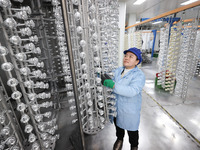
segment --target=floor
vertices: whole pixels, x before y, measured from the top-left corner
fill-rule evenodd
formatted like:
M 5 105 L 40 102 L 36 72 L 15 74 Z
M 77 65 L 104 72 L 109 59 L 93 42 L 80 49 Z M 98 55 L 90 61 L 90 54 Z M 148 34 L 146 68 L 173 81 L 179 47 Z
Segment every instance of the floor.
M 198 93 L 200 88 L 198 85 L 200 85 L 200 79 L 192 79 L 189 85 L 187 98 L 184 100 L 169 94 L 163 91 L 157 90 L 154 87 L 154 82 L 156 71 L 156 59 L 151 64 L 143 65 L 141 69 L 142 69 L 146 76 L 146 83 L 142 94 L 143 98 L 142 108 L 141 113 L 141 119 L 139 131 L 139 150 L 200 150 L 200 99 L 200 94 Z M 99 133 L 95 135 L 85 135 L 86 150 L 112 150 L 113 144 L 116 140 L 115 133 L 115 129 L 114 124 L 108 123 L 104 130 Z M 129 150 L 130 148 L 128 141 L 127 133 L 126 133 L 122 150 Z

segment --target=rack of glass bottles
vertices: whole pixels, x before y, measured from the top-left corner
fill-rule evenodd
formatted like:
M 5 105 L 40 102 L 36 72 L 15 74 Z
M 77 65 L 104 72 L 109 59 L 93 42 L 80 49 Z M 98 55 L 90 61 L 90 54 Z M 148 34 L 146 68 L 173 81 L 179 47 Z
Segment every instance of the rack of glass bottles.
M 165 28 L 161 28 L 160 37 L 160 49 L 158 63 L 159 68 L 158 73 L 159 71 L 158 80 L 158 85 L 162 85 L 162 86 L 165 90 L 175 94 L 175 95 L 179 97 L 186 98 L 189 81 L 191 78 L 195 76 L 195 74 L 198 74 L 198 69 L 199 67 L 198 63 L 200 55 L 199 45 L 200 43 L 198 27 L 199 22 L 198 19 L 194 19 L 193 21 L 188 23 L 184 23 L 183 21 L 178 22 L 178 23 L 171 26 L 168 24 Z
M 116 115 L 114 104 L 114 95 L 112 94 L 112 90 L 102 88 L 100 74 L 103 73 L 107 73 L 112 77 L 112 71 L 117 65 L 117 50 L 113 50 L 118 48 L 117 44 L 118 38 L 118 5 L 117 1 L 87 1 L 83 3 L 79 1 L 69 1 L 68 10 L 67 8 L 68 14 L 70 31 L 72 47 L 74 56 L 76 73 L 77 77 L 76 76 L 79 95 L 80 110 L 82 121 L 83 129 L 85 133 L 91 134 L 96 133 L 102 129 L 103 129 L 109 115 Z M 59 11 L 60 8 L 55 5 L 55 8 Z
M 107 1 L 90 0 L 86 1 L 76 0 L 66 0 L 69 31 L 73 54 L 73 60 L 76 78 L 76 84 L 78 91 L 74 91 L 72 81 L 71 71 L 68 53 L 68 45 L 66 38 L 61 5 L 60 0 L 29 0 L 31 1 L 15 0 L 11 1 L 7 0 L 0 0 L 0 31 L 1 35 L 0 42 L 0 60 L 1 64 L 0 97 L 0 130 L 1 138 L 0 149 L 12 149 L 14 150 L 27 148 L 36 150 L 43 149 L 54 149 L 56 142 L 59 139 L 59 135 L 55 133 L 58 128 L 57 121 L 58 115 L 58 111 L 62 106 L 60 101 L 64 96 L 70 107 L 72 120 L 72 124 L 78 123 L 77 115 L 81 115 L 81 127 L 85 133 L 92 134 L 99 132 L 109 120 L 109 116 L 116 116 L 114 96 L 111 89 L 105 88 L 101 85 L 101 73 L 108 73 L 112 78 L 112 71 L 117 67 L 118 61 L 118 8 L 118 2 L 113 0 Z M 74 92 L 78 92 L 78 99 L 75 99 Z M 78 113 L 75 103 L 78 105 L 80 111 Z

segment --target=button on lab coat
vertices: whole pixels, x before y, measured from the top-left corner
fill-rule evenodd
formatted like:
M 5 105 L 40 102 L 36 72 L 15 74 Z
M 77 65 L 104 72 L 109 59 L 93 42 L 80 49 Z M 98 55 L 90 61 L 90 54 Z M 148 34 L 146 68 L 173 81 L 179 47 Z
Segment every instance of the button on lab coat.
M 115 71 L 114 78 L 115 86 L 113 90 L 113 91 L 116 95 L 116 99 L 117 117 L 116 122 L 118 127 L 131 131 L 135 131 L 138 130 L 139 126 L 140 118 L 140 113 L 142 101 L 142 95 L 141 95 L 143 87 L 145 83 L 145 76 L 143 72 L 136 66 L 136 67 L 132 69 L 121 78 L 121 74 L 124 69 L 124 67 L 117 68 Z

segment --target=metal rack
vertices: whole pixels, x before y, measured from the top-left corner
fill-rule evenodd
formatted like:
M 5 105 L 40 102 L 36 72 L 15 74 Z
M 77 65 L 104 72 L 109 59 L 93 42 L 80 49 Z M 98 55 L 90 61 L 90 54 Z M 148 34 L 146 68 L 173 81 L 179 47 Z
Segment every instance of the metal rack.
M 104 126 L 108 120 L 108 116 L 111 115 L 110 110 L 115 111 L 113 107 L 109 104 L 109 108 L 107 102 L 108 98 L 106 92 L 107 94 L 107 89 L 103 90 L 100 77 L 101 73 L 112 73 L 108 68 L 113 69 L 110 65 L 117 66 L 116 59 L 117 52 L 112 52 L 112 57 L 109 57 L 110 55 L 104 56 L 109 53 L 108 47 L 109 48 L 116 44 L 118 34 L 116 34 L 116 25 L 118 21 L 118 12 L 114 11 L 118 6 L 118 3 L 113 1 L 108 2 L 92 1 L 68 1 L 65 3 L 67 10 L 67 16 L 68 20 L 64 19 L 64 21 L 68 23 L 69 28 L 69 32 L 74 59 L 74 64 L 76 75 L 78 94 L 78 104 L 80 105 L 81 123 L 84 132 L 89 134 L 93 134 L 98 132 L 104 128 Z M 111 30 L 111 26 L 106 23 L 107 19 L 111 19 L 113 28 Z M 113 39 L 108 39 L 109 37 L 108 32 L 113 33 L 110 35 Z M 113 111 L 112 115 L 116 115 Z M 116 20 L 112 21 L 113 17 Z M 108 61 L 108 57 L 110 60 Z M 105 62 L 107 61 L 107 65 Z
M 102 130 L 111 117 L 116 115 L 114 95 L 112 94 L 112 90 L 105 88 L 101 85 L 101 74 L 106 73 L 112 76 L 112 71 L 117 67 L 118 47 L 118 2 L 113 0 L 106 1 L 90 0 L 85 1 L 77 0 L 29 0 L 31 1 L 15 0 L 11 1 L 7 0 L 0 0 L 0 31 L 2 35 L 0 42 L 1 82 L 0 86 L 3 92 L 0 92 L 1 100 L 1 111 L 0 120 L 4 114 L 6 117 L 5 121 L 1 123 L 1 131 L 4 142 L 1 140 L 0 148 L 21 149 L 45 149 L 55 149 L 56 141 L 61 136 L 55 132 L 59 129 L 58 121 L 59 111 L 66 107 L 71 111 L 71 125 L 78 125 L 80 130 L 82 145 L 82 149 L 84 149 L 84 136 L 83 132 L 89 134 L 95 134 Z

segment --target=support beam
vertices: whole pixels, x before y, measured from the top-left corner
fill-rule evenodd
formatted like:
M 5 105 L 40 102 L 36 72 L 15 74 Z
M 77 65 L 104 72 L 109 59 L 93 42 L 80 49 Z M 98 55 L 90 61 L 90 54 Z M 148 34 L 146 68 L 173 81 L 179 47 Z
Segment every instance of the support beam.
M 63 20 L 65 29 L 65 33 L 67 42 L 67 46 L 69 59 L 70 68 L 72 77 L 72 82 L 74 93 L 75 102 L 77 111 L 78 124 L 80 132 L 81 146 L 82 146 L 81 150 L 85 150 L 85 146 L 84 135 L 82 125 L 82 121 L 80 113 L 80 108 L 79 108 L 80 106 L 78 96 L 78 91 L 76 79 L 75 68 L 73 53 L 72 48 L 70 34 L 70 30 L 68 21 L 67 6 L 66 0 L 61 0 L 61 5 L 63 17 Z

